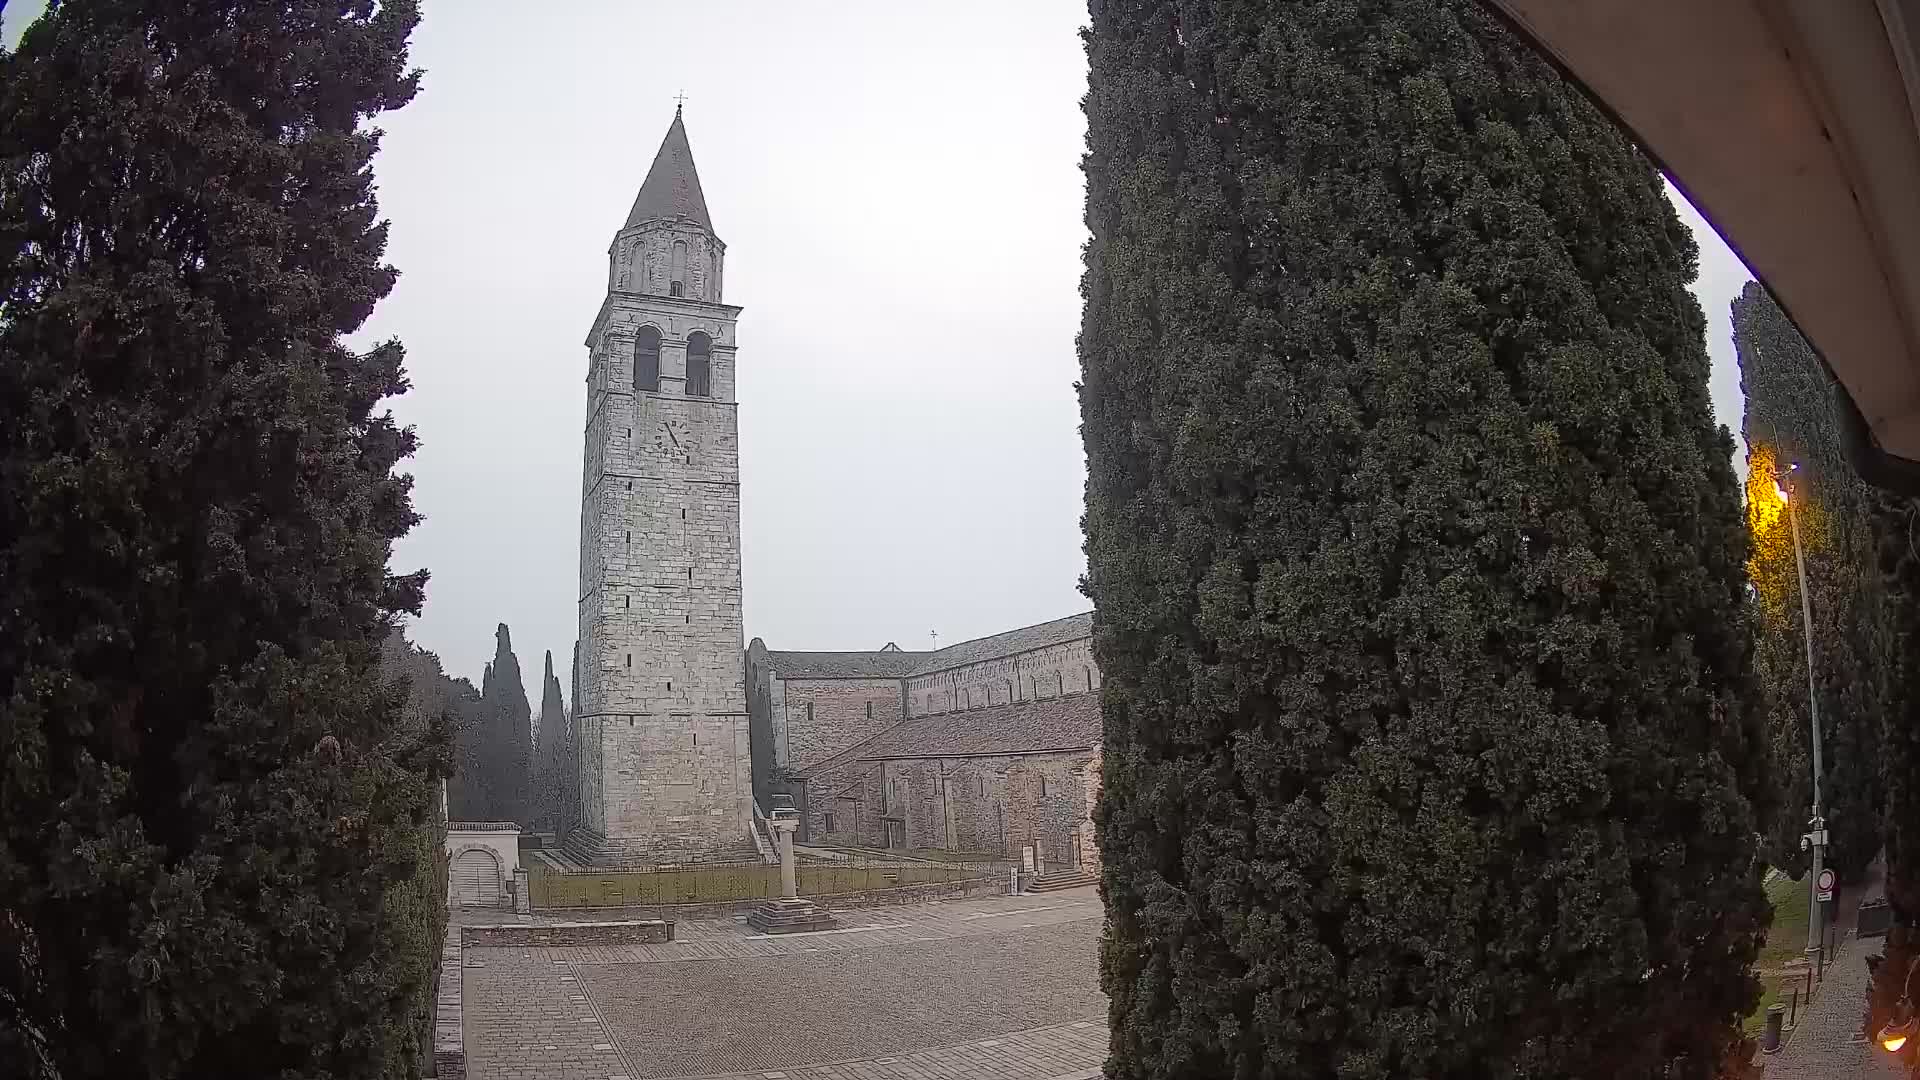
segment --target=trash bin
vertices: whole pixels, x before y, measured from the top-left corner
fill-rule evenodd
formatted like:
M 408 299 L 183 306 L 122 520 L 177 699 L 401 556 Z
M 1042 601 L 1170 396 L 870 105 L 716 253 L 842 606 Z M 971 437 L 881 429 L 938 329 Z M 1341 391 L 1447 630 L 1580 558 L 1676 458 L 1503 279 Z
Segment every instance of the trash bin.
M 1863 902 L 1858 909 L 1856 936 L 1861 939 L 1884 936 L 1890 927 L 1892 919 L 1892 911 L 1885 897 L 1878 897 Z
M 1770 1054 L 1780 1052 L 1782 1041 L 1782 1033 L 1786 1008 L 1784 1004 L 1774 1003 L 1767 1008 L 1761 1044 L 1761 1052 Z

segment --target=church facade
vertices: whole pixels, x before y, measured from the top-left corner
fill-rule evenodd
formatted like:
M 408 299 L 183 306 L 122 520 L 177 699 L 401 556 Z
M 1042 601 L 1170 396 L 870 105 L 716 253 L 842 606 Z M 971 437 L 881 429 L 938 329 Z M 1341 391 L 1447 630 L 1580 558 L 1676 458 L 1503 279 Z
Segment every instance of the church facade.
M 1090 809 L 1098 788 L 1099 676 L 1090 654 L 1091 616 L 1079 615 L 926 652 L 777 652 L 743 642 L 735 328 L 742 309 L 723 302 L 724 247 L 709 216 L 679 110 L 609 251 L 604 299 L 588 332 L 573 729 L 578 758 L 578 813 L 565 842 L 576 858 L 596 865 L 637 865 L 764 857 L 767 847 L 754 813 L 784 794 L 802 810 L 802 838 L 818 842 L 978 852 L 1054 865 L 1092 863 Z
M 746 658 L 754 788 L 763 802 L 778 794 L 789 796 L 801 814 L 802 841 L 876 848 L 936 850 L 1020 861 L 1031 867 L 1092 870 L 1098 863 L 1090 816 L 1100 779 L 1099 671 L 1091 656 L 1091 616 L 1089 612 L 920 653 L 889 647 L 869 652 L 788 652 L 771 650 L 755 638 Z

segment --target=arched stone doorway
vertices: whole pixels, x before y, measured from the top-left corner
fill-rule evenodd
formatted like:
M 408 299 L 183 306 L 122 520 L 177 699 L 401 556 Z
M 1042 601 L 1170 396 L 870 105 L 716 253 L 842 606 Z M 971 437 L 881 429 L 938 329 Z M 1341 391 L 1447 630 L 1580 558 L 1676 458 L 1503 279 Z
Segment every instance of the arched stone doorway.
M 483 847 L 470 847 L 459 852 L 454 859 L 450 873 L 454 905 L 460 907 L 486 907 L 495 908 L 503 906 L 502 875 L 498 858 L 491 850 Z

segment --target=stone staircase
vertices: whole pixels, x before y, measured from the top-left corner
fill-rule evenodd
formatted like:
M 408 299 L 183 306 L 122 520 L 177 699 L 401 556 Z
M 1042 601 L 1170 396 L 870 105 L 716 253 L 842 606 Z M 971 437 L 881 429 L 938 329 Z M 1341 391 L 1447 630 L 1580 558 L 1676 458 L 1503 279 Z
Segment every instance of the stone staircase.
M 623 856 L 609 854 L 593 837 L 582 830 L 575 830 L 558 847 L 544 847 L 531 852 L 551 869 L 564 873 L 599 873 L 624 870 L 651 870 L 667 867 L 768 861 L 768 852 L 761 849 L 761 839 L 756 832 L 742 835 L 725 847 L 715 851 L 687 854 L 669 850 L 662 850 L 650 856 L 634 855 Z
M 1042 893 L 1082 887 L 1097 884 L 1098 876 L 1084 869 L 1076 868 L 1052 869 L 1036 877 L 1027 884 L 1025 891 L 1029 893 Z
M 773 840 L 764 815 L 756 797 L 752 805 L 751 838 L 755 850 L 764 865 L 777 865 L 780 860 L 777 847 Z
M 804 897 L 769 900 L 746 915 L 747 925 L 763 934 L 783 934 L 825 930 L 837 927 L 837 920 L 827 911 L 818 907 L 812 900 Z

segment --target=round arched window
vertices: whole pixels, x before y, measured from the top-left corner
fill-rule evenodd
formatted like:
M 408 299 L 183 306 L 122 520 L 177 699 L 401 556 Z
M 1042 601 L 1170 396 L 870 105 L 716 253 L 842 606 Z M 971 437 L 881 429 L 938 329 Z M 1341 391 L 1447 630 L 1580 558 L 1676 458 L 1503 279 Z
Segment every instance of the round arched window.
M 634 387 L 636 391 L 649 392 L 658 392 L 659 384 L 661 332 L 656 328 L 651 326 L 642 326 L 636 335 L 634 361 Z
M 688 396 L 711 397 L 711 340 L 705 333 L 697 331 L 689 335 L 687 346 L 686 389 Z

